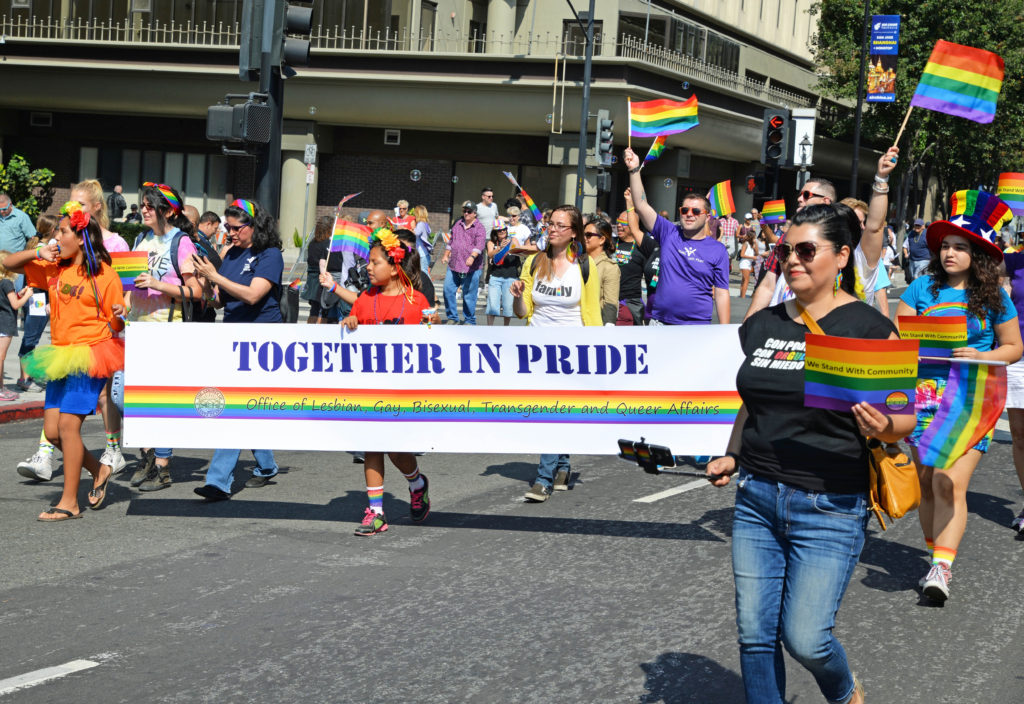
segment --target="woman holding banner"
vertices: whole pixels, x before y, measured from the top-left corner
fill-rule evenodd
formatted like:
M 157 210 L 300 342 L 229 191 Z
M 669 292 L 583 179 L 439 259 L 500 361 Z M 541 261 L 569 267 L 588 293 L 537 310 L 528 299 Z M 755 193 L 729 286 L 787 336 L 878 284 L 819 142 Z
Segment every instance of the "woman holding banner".
M 254 202 L 238 199 L 225 210 L 225 226 L 232 245 L 225 253 L 219 271 L 207 258 L 194 255 L 192 263 L 197 274 L 216 286 L 217 295 L 216 306 L 224 308 L 224 323 L 283 323 L 280 305 L 283 268 L 282 243 L 273 217 Z M 194 489 L 195 493 L 212 502 L 230 499 L 234 471 L 241 453 L 241 449 L 216 449 L 207 472 L 205 485 Z M 279 472 L 272 450 L 251 450 L 258 465 L 245 485 L 249 489 L 266 486 Z
M 936 220 L 927 229 L 927 245 L 932 254 L 926 274 L 914 280 L 901 297 L 896 316 L 966 316 L 967 345 L 951 350 L 954 359 L 1012 364 L 1020 359 L 1024 349 L 1016 309 L 1000 283 L 1000 265 L 1004 255 L 993 239 L 1011 215 L 1003 201 L 981 190 L 956 192 L 951 198 L 953 222 Z M 988 369 L 955 363 L 921 363 L 916 396 L 917 425 L 908 441 L 913 446 L 921 483 L 921 500 L 918 513 L 926 544 L 932 553 L 930 569 L 920 583 L 925 596 L 940 603 L 948 599 L 951 568 L 967 525 L 966 491 L 971 477 L 983 453 L 987 452 L 995 422 L 1003 406 L 983 414 L 983 406 L 992 400 L 976 396 L 978 414 L 972 414 L 972 422 L 958 426 L 963 432 L 947 431 L 941 421 L 936 425 L 941 437 L 927 431 L 935 418 L 947 416 L 941 406 L 946 388 L 956 389 L 950 382 L 964 372 L 988 373 Z M 945 442 L 968 436 L 975 441 L 941 463 L 934 459 Z M 978 417 L 992 414 L 990 427 L 979 427 Z
M 736 377 L 742 402 L 725 457 L 713 459 L 706 468 L 709 481 L 724 487 L 738 473 L 732 552 L 741 665 L 747 700 L 750 704 L 781 704 L 785 699 L 783 647 L 812 673 L 827 701 L 863 703 L 863 693 L 848 665 L 844 649 L 833 634 L 836 615 L 864 543 L 867 518 L 868 453 L 865 436 L 896 442 L 913 428 L 913 415 L 888 416 L 863 403 L 843 412 L 805 407 L 803 356 L 806 332 L 819 326 L 828 335 L 868 339 L 896 339 L 895 327 L 887 318 L 854 296 L 855 275 L 848 208 L 817 204 L 798 211 L 778 253 L 782 271 L 795 299 L 758 311 L 740 327 L 740 339 L 746 358 Z
M 552 211 L 548 228 L 546 249 L 526 259 L 519 279 L 512 283 L 513 309 L 518 318 L 527 318 L 527 325 L 544 327 L 559 326 L 601 326 L 600 283 L 596 265 L 586 252 L 582 217 L 578 209 L 570 205 L 562 205 Z M 571 471 L 568 454 L 545 454 L 540 457 L 537 479 L 525 496 L 528 501 L 545 502 L 553 490 L 564 490 L 568 488 Z

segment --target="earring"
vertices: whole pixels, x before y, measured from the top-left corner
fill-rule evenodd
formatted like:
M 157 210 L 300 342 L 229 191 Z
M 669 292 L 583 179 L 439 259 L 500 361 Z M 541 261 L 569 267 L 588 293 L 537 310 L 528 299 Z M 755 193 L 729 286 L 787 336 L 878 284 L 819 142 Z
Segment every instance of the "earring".
M 834 280 L 833 293 L 834 298 L 837 295 L 842 283 L 842 272 L 838 272 Z

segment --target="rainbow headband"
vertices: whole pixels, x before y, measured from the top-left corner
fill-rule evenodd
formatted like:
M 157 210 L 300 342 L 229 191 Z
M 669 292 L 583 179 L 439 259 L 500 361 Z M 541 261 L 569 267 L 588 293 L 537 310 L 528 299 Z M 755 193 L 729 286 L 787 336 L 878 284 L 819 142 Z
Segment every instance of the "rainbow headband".
M 175 194 L 171 188 L 165 184 L 152 182 L 143 182 L 143 187 L 155 188 L 162 194 L 174 212 L 180 214 L 182 210 L 182 205 L 180 200 Z
M 250 201 L 242 199 L 236 199 L 231 203 L 231 207 L 235 207 L 245 211 L 251 219 L 255 219 L 255 205 Z

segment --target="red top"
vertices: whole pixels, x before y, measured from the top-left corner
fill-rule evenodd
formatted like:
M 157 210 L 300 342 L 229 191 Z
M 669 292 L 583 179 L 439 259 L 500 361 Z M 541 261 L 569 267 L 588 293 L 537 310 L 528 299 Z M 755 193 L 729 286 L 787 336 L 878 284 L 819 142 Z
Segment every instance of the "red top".
M 361 293 L 352 308 L 351 315 L 355 316 L 359 324 L 363 325 L 384 324 L 420 324 L 422 320 L 422 311 L 429 307 L 426 298 L 418 291 L 413 291 L 413 300 L 411 304 L 405 295 L 390 296 L 381 294 L 377 287 L 371 287 L 368 291 Z

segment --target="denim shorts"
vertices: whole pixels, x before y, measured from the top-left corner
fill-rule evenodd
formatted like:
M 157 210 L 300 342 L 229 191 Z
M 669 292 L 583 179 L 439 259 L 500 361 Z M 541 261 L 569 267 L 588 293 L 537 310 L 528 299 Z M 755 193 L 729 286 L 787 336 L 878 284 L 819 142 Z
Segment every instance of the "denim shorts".
M 46 385 L 44 405 L 45 409 L 58 408 L 63 413 L 82 415 L 92 415 L 96 411 L 100 393 L 107 382 L 107 378 L 95 378 L 79 373 L 60 379 L 51 380 Z

